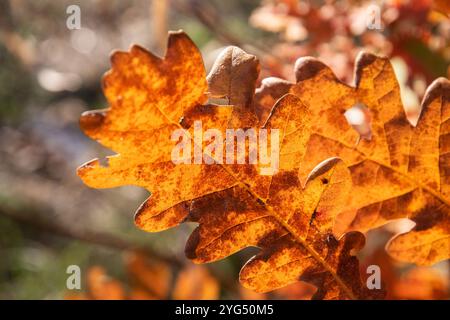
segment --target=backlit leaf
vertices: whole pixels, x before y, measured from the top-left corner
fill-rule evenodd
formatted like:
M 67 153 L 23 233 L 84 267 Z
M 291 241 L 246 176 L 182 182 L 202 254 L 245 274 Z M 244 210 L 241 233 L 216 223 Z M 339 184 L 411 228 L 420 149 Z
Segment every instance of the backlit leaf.
M 331 156 L 337 156 L 343 159 L 351 171 L 353 183 L 353 196 L 336 223 L 335 233 L 339 235 L 348 230 L 366 231 L 384 224 L 389 220 L 407 217 L 417 223 L 412 231 L 392 239 L 387 248 L 392 256 L 398 259 L 422 265 L 429 265 L 450 257 L 450 82 L 442 77 L 431 84 L 422 103 L 422 111 L 417 126 L 413 127 L 407 120 L 401 101 L 399 87 L 394 72 L 388 59 L 364 53 L 356 61 L 355 88 L 339 81 L 330 69 L 320 61 L 312 58 L 300 58 L 296 65 L 297 84 L 290 89 L 308 108 L 312 114 L 311 132 L 301 170 L 301 176 L 305 177 L 314 164 Z M 347 122 L 344 113 L 358 103 L 368 108 L 371 137 L 363 139 Z

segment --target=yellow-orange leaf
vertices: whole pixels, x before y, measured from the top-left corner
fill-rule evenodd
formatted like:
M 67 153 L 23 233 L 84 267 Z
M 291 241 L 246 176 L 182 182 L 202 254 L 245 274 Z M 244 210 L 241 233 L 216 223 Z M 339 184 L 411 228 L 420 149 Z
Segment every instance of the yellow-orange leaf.
M 332 230 L 335 216 L 346 208 L 352 187 L 350 174 L 345 164 L 337 158 L 329 157 L 318 162 L 308 170 L 308 177 L 302 181 L 302 164 L 311 134 L 312 116 L 304 104 L 294 95 L 286 95 L 274 105 L 262 129 L 279 130 L 280 142 L 279 169 L 272 175 L 260 175 L 260 164 L 174 164 L 171 160 L 171 150 L 175 143 L 169 138 L 174 130 L 182 128 L 192 130 L 193 120 L 201 119 L 205 128 L 225 129 L 248 123 L 248 113 L 252 105 L 248 90 L 237 90 L 229 70 L 245 70 L 256 63 L 236 48 L 227 52 L 243 59 L 237 66 L 227 54 L 221 56 L 209 80 L 214 92 L 226 95 L 237 106 L 214 106 L 205 104 L 206 78 L 201 57 L 197 49 L 183 32 L 170 34 L 168 50 L 164 59 L 158 58 L 141 48 L 134 46 L 129 53 L 115 53 L 112 59 L 112 70 L 105 76 L 104 90 L 111 107 L 107 111 L 84 113 L 80 124 L 88 135 L 119 154 L 109 158 L 108 166 L 100 166 L 98 160 L 91 161 L 79 168 L 78 173 L 85 183 L 93 187 L 104 188 L 130 184 L 145 187 L 153 194 L 136 213 L 136 225 L 147 231 L 160 231 L 187 221 L 195 221 L 200 225 L 189 238 L 186 248 L 187 256 L 200 264 L 224 258 L 248 246 L 258 246 L 262 250 L 241 269 L 240 279 L 244 286 L 259 292 L 267 292 L 287 285 L 300 279 L 312 283 L 318 288 L 313 298 L 344 299 L 382 297 L 382 290 L 368 290 L 361 282 L 356 253 L 364 244 L 364 236 L 358 232 L 347 233 L 339 240 L 333 237 Z M 254 111 L 253 118 L 257 119 L 258 112 Z
M 202 119 L 205 128 L 227 122 L 232 108 L 203 107 L 207 100 L 207 87 L 206 76 L 201 55 L 197 48 L 183 32 L 170 33 L 167 52 L 163 60 L 138 46 L 133 46 L 129 52 L 116 52 L 111 56 L 112 68 L 104 77 L 103 86 L 105 95 L 110 105 L 109 109 L 84 113 L 80 120 L 81 129 L 90 137 L 119 154 L 109 157 L 107 166 L 102 166 L 97 158 L 78 168 L 78 174 L 87 185 L 96 188 L 108 188 L 126 185 L 137 185 L 147 189 L 153 194 L 140 208 L 137 213 L 138 224 L 148 229 L 166 228 L 176 225 L 185 218 L 181 210 L 184 202 L 208 193 L 228 188 L 236 182 L 218 165 L 199 166 L 187 165 L 175 165 L 171 160 L 171 153 L 174 143 L 171 139 L 172 132 L 182 127 L 183 121 L 189 124 L 192 117 Z M 214 177 L 215 184 L 204 183 Z
M 198 263 L 210 262 L 223 258 L 248 246 L 258 246 L 263 250 L 248 262 L 241 270 L 240 280 L 243 285 L 258 292 L 267 292 L 287 285 L 300 279 L 310 282 L 319 288 L 313 298 L 335 299 L 381 297 L 380 292 L 369 292 L 362 284 L 359 276 L 358 261 L 354 254 L 364 246 L 364 236 L 358 232 L 346 234 L 339 242 L 331 234 L 334 216 L 341 210 L 350 191 L 351 181 L 347 168 L 340 160 L 333 158 L 321 164 L 312 171 L 303 189 L 296 169 L 283 171 L 273 176 L 268 197 L 265 201 L 256 198 L 244 188 L 238 187 L 207 196 L 192 203 L 189 219 L 200 224 L 191 236 L 186 247 L 187 256 Z
M 301 170 L 301 177 L 305 176 L 316 163 L 331 156 L 337 156 L 343 159 L 351 171 L 353 183 L 352 197 L 347 208 L 339 217 L 334 231 L 338 235 L 350 230 L 366 231 L 384 224 L 389 220 L 406 217 L 417 223 L 413 230 L 392 239 L 387 248 L 390 254 L 397 259 L 423 265 L 429 265 L 448 258 L 450 253 L 450 82 L 444 78 L 437 79 L 428 89 L 422 104 L 421 116 L 415 128 L 408 122 L 401 102 L 399 86 L 389 60 L 363 52 L 356 61 L 355 86 L 351 87 L 341 82 L 325 64 L 313 58 L 300 58 L 296 64 L 297 83 L 291 89 L 291 93 L 297 96 L 308 108 L 312 114 L 311 132 Z M 346 120 L 344 112 L 357 105 L 366 107 L 368 112 L 371 135 L 362 139 Z

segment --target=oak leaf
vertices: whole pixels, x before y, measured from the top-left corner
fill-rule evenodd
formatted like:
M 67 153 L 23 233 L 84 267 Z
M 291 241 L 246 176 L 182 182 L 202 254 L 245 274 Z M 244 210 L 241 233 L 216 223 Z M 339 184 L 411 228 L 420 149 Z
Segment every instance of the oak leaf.
M 346 202 L 351 186 L 350 176 L 344 164 L 336 158 L 332 158 L 318 166 L 311 174 L 304 189 L 295 169 L 283 171 L 273 176 L 268 199 L 256 199 L 245 188 L 237 187 L 193 201 L 188 221 L 198 222 L 199 226 L 190 237 L 186 246 L 186 255 L 196 263 L 204 263 L 221 259 L 248 246 L 256 246 L 261 248 L 261 252 L 250 260 L 240 271 L 240 280 L 243 285 L 258 292 L 267 292 L 285 286 L 298 280 L 308 281 L 319 288 L 313 298 L 337 299 L 350 298 L 368 298 L 370 295 L 362 285 L 359 276 L 358 261 L 354 254 L 364 246 L 365 239 L 361 233 L 348 233 L 338 241 L 331 235 L 333 216 L 343 208 L 337 204 Z
M 266 78 L 261 81 L 261 86 L 256 89 L 254 98 L 255 104 L 255 111 L 257 115 L 260 122 L 264 123 L 270 114 L 271 111 L 277 100 L 289 92 L 290 89 L 294 84 L 286 80 L 274 77 L 269 77 L 271 78 Z
M 295 71 L 298 82 L 289 90 L 306 105 L 312 114 L 311 131 L 300 175 L 304 178 L 316 163 L 331 156 L 341 157 L 351 170 L 353 184 L 352 197 L 348 205 L 348 212 L 340 213 L 334 230 L 336 235 L 352 230 L 365 231 L 380 226 L 393 219 L 409 218 L 417 224 L 410 232 L 396 236 L 387 244 L 387 250 L 396 259 L 423 265 L 430 265 L 450 257 L 450 81 L 444 78 L 437 79 L 429 87 L 423 100 L 420 118 L 415 128 L 408 122 L 401 102 L 399 86 L 389 59 L 362 52 L 356 62 L 354 87 L 342 83 L 326 65 L 314 58 L 302 58 L 297 61 Z M 368 109 L 371 136 L 362 139 L 346 120 L 345 112 L 356 105 L 362 105 Z
M 115 53 L 112 57 L 112 70 L 104 77 L 104 92 L 110 104 L 109 110 L 85 113 L 81 119 L 81 127 L 90 137 L 119 153 L 109 159 L 108 166 L 102 167 L 97 159 L 80 167 L 77 174 L 91 187 L 103 188 L 132 184 L 147 188 L 152 194 L 136 213 L 135 223 L 142 229 L 153 232 L 170 228 L 186 221 L 198 222 L 199 226 L 190 237 L 186 246 L 186 254 L 197 263 L 209 262 L 224 258 L 249 246 L 258 246 L 262 250 L 241 269 L 240 279 L 244 286 L 259 292 L 267 292 L 287 285 L 300 279 L 312 283 L 318 288 L 313 298 L 344 299 L 382 297 L 382 292 L 378 290 L 369 291 L 361 282 L 356 254 L 364 245 L 365 237 L 359 232 L 348 233 L 338 240 L 333 237 L 332 229 L 335 216 L 344 209 L 351 189 L 350 174 L 343 162 L 336 158 L 328 158 L 312 169 L 303 184 L 299 176 L 301 164 L 310 135 L 311 117 L 307 108 L 294 95 L 287 95 L 277 102 L 261 128 L 280 131 L 280 148 L 279 171 L 272 176 L 258 175 L 259 164 L 174 164 L 170 158 L 173 144 L 169 136 L 173 130 L 183 128 L 191 130 L 194 119 L 200 119 L 210 128 L 226 129 L 246 122 L 249 99 L 237 99 L 246 102 L 236 106 L 222 106 L 206 105 L 206 78 L 200 53 L 183 32 L 170 34 L 168 49 L 164 59 L 158 58 L 141 48 L 134 46 L 129 53 Z
M 236 183 L 219 165 L 198 166 L 184 165 L 175 165 L 171 160 L 171 153 L 174 143 L 170 138 L 173 131 L 183 127 L 183 123 L 190 123 L 195 119 L 202 119 L 204 127 L 219 126 L 220 122 L 227 123 L 232 109 L 204 105 L 207 101 L 207 82 L 201 54 L 191 40 L 182 32 L 174 32 L 169 35 L 168 48 L 164 59 L 157 57 L 139 46 L 133 46 L 129 52 L 114 52 L 111 57 L 112 69 L 103 77 L 103 91 L 110 105 L 109 109 L 85 112 L 80 119 L 80 126 L 88 136 L 119 154 L 108 158 L 108 166 L 101 166 L 99 159 L 92 160 L 78 168 L 78 174 L 88 186 L 96 188 L 108 188 L 126 185 L 138 185 L 151 191 L 151 196 L 137 211 L 136 216 L 142 226 L 149 229 L 154 229 L 160 226 L 168 227 L 176 225 L 184 219 L 184 202 L 202 195 L 227 188 Z M 204 181 L 216 177 L 214 184 L 205 184 Z

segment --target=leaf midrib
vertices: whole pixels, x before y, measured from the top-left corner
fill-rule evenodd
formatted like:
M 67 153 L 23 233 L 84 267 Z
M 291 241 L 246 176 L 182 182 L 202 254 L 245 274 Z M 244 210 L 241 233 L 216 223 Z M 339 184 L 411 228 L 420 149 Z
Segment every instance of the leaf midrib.
M 293 236 L 295 240 L 307 250 L 315 260 L 321 264 L 332 276 L 335 280 L 342 288 L 351 300 L 357 300 L 357 298 L 352 291 L 344 282 L 331 266 L 308 244 L 306 240 L 297 235 L 291 226 L 282 219 L 282 217 L 277 214 L 269 204 L 252 190 L 249 186 L 240 180 L 224 164 L 219 164 L 225 171 L 258 201 L 263 204 L 270 214 Z M 158 108 L 158 109 L 170 123 L 174 124 L 180 128 L 186 130 L 180 124 L 170 119 L 168 115 L 162 110 Z

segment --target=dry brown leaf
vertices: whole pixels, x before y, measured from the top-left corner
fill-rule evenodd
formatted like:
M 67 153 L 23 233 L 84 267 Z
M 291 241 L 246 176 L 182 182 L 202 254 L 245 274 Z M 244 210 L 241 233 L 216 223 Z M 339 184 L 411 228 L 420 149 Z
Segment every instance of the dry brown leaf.
M 234 123 L 230 123 L 230 127 L 238 127 L 243 128 L 252 126 L 257 122 L 253 102 L 253 98 L 255 93 L 256 83 L 260 69 L 260 65 L 256 56 L 248 54 L 238 47 L 231 46 L 224 49 L 215 62 L 207 78 L 209 95 L 213 98 L 226 98 L 228 105 L 234 106 Z
M 355 88 L 340 82 L 327 66 L 314 58 L 302 58 L 297 61 L 296 68 L 297 84 L 291 88 L 291 93 L 297 96 L 312 113 L 311 132 L 301 170 L 301 177 L 305 177 L 315 164 L 331 156 L 337 156 L 343 159 L 350 169 L 354 186 L 352 192 L 353 196 L 348 204 L 348 212 L 341 213 L 334 230 L 337 235 L 350 230 L 366 231 L 384 224 L 389 220 L 406 217 L 417 223 L 413 231 L 394 237 L 387 246 L 389 253 L 397 259 L 423 265 L 430 265 L 450 257 L 450 82 L 444 78 L 437 79 L 428 89 L 422 104 L 422 112 L 416 128 L 408 122 L 402 105 L 398 83 L 389 60 L 363 52 L 356 61 Z M 358 103 L 367 107 L 370 114 L 371 138 L 362 140 L 358 133 L 347 123 L 344 113 Z
M 301 279 L 314 284 L 318 289 L 313 298 L 346 299 L 381 297 L 383 293 L 377 290 L 370 291 L 362 285 L 355 254 L 364 244 L 364 236 L 357 232 L 348 233 L 338 241 L 331 235 L 335 216 L 344 209 L 351 190 L 350 174 L 343 162 L 336 158 L 327 159 L 311 171 L 303 186 L 299 174 L 310 133 L 311 115 L 299 99 L 292 95 L 287 95 L 276 104 L 263 128 L 280 130 L 280 171 L 272 176 L 258 175 L 258 165 L 230 165 L 174 164 L 169 160 L 174 143 L 170 139 L 170 132 L 178 128 L 190 128 L 193 119 L 202 119 L 208 128 L 224 129 L 231 125 L 245 123 L 246 116 L 240 106 L 232 107 L 205 106 L 204 94 L 206 81 L 200 54 L 184 33 L 177 33 L 170 36 L 168 51 L 163 60 L 140 48 L 134 46 L 129 53 L 117 53 L 112 57 L 113 69 L 105 76 L 104 85 L 105 93 L 111 106 L 108 111 L 82 115 L 81 126 L 87 134 L 120 154 L 109 159 L 109 166 L 101 167 L 96 159 L 84 165 L 77 171 L 84 182 L 93 187 L 102 188 L 130 184 L 146 187 L 153 194 L 136 214 L 136 224 L 146 231 L 158 231 L 172 227 L 186 220 L 198 222 L 199 226 L 189 238 L 186 248 L 187 255 L 199 264 L 224 258 L 248 246 L 258 246 L 263 250 L 243 267 L 239 278 L 245 286 L 259 292 L 271 291 Z

